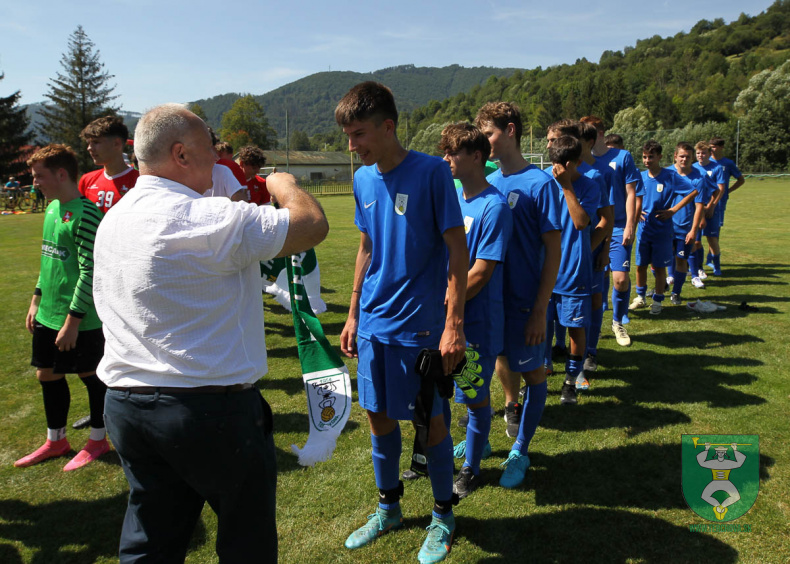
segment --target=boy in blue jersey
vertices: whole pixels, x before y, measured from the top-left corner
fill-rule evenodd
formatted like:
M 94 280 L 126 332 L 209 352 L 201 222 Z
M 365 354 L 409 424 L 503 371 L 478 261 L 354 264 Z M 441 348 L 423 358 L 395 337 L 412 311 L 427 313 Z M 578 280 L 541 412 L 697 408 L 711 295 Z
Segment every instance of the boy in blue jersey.
M 682 301 L 681 292 L 688 273 L 688 259 L 692 251 L 704 214 L 703 210 L 706 194 L 705 187 L 705 179 L 699 171 L 692 166 L 694 155 L 693 147 L 689 143 L 681 142 L 676 147 L 674 154 L 674 170 L 684 182 L 678 185 L 684 188 L 678 188 L 675 203 L 678 203 L 688 195 L 694 193 L 694 199 L 682 208 L 673 216 L 674 232 L 673 248 L 675 255 L 675 264 L 668 267 L 667 286 L 672 286 L 671 301 L 672 305 L 680 305 Z
M 485 449 L 490 453 L 489 435 L 491 423 L 489 390 L 497 354 L 503 349 L 503 262 L 512 230 L 512 215 L 505 199 L 486 179 L 485 172 L 486 162 L 490 154 L 490 143 L 477 127 L 467 123 L 450 124 L 443 130 L 439 148 L 450 167 L 453 178 L 461 182 L 461 188 L 457 188 L 458 199 L 464 219 L 470 266 L 467 280 L 464 328 L 468 348 L 480 354 L 477 363 L 482 367 L 483 386 L 477 389 L 475 397 L 471 398 L 460 389 L 456 389 L 455 401 L 467 405 L 468 422 L 466 429 L 466 439 L 455 447 L 455 457 L 466 459 L 454 484 L 454 490 L 461 500 L 479 486 L 480 463 Z
M 549 149 L 560 207 L 562 230 L 561 240 L 562 252 L 561 261 L 549 308 L 549 316 L 555 315 L 561 324 L 569 329 L 570 347 L 560 401 L 565 405 L 577 403 L 576 388 L 585 389 L 589 386 L 582 373 L 583 356 L 586 349 L 586 331 L 589 326 L 591 317 L 591 295 L 593 276 L 592 254 L 590 244 L 591 218 L 597 218 L 596 213 L 600 206 L 601 188 L 598 182 L 581 174 L 577 169 L 581 154 L 581 143 L 578 138 L 567 135 L 554 140 Z
M 630 291 L 630 270 L 631 250 L 634 239 L 637 219 L 636 206 L 636 197 L 641 194 L 640 177 L 630 153 L 624 150 L 607 147 L 604 134 L 605 130 L 603 121 L 595 116 L 584 116 L 581 121 L 595 126 L 598 132 L 598 138 L 591 151 L 598 163 L 610 167 L 613 173 L 611 198 L 614 204 L 614 224 L 610 244 L 610 264 L 613 285 L 612 294 L 613 329 L 618 345 L 629 347 L 631 340 L 623 324 L 627 314 Z
M 355 268 L 349 315 L 341 335 L 341 349 L 348 357 L 358 357 L 357 380 L 360 406 L 365 409 L 370 423 L 374 472 L 380 500 L 368 522 L 350 535 L 344 545 L 352 550 L 366 545 L 385 533 L 404 525 L 399 500 L 404 489 L 398 478 L 402 439 L 398 420 L 414 420 L 415 401 L 422 383 L 414 368 L 420 349 L 440 349 L 443 371 L 447 376 L 464 357 L 463 309 L 467 282 L 468 258 L 463 222 L 449 169 L 444 160 L 404 149 L 396 136 L 398 114 L 391 90 L 382 84 L 367 81 L 354 87 L 339 101 L 334 117 L 349 139 L 349 150 L 358 154 L 364 165 L 354 177 L 355 223 L 362 233 Z M 427 537 L 418 555 L 421 563 L 442 561 L 450 551 L 455 525 L 452 507 L 458 501 L 453 491 L 453 446 L 444 417 L 450 406 L 435 390 L 428 437 L 427 462 L 435 502 Z M 442 258 L 449 255 L 449 264 Z
M 593 279 L 591 287 L 591 318 L 586 340 L 587 344 L 584 360 L 583 371 L 587 376 L 597 370 L 597 347 L 603 322 L 604 304 L 604 295 L 607 277 L 607 268 L 610 261 L 609 250 L 614 223 L 614 202 L 611 197 L 612 185 L 614 174 L 610 167 L 598 162 L 592 154 L 592 148 L 598 140 L 597 130 L 592 123 L 580 122 L 582 153 L 581 162 L 578 168 L 579 172 L 597 181 L 601 187 L 601 199 L 597 214 L 597 222 L 590 236 L 593 261 Z M 597 176 L 592 175 L 593 171 L 598 172 Z
M 725 176 L 725 191 L 719 203 L 721 220 L 720 224 L 723 228 L 727 205 L 730 193 L 740 188 L 745 183 L 745 179 L 736 164 L 731 159 L 724 157 L 724 152 L 725 140 L 719 137 L 714 137 L 709 141 L 711 152 L 711 162 L 718 164 L 723 168 Z M 713 268 L 720 271 L 720 256 L 709 252 L 706 263 Z M 729 183 L 731 178 L 735 178 L 736 182 L 731 187 Z
M 528 447 L 542 415 L 547 395 L 546 374 L 543 364 L 547 309 L 559 267 L 561 242 L 558 198 L 552 178 L 535 166 L 526 162 L 521 153 L 520 146 L 522 127 L 520 111 L 514 103 L 492 102 L 484 105 L 478 112 L 475 122 L 491 143 L 492 158 L 500 160 L 501 169 L 487 177 L 488 182 L 495 186 L 505 198 L 513 214 L 513 234 L 508 246 L 504 268 L 504 347 L 497 359 L 496 370 L 505 393 L 507 430 L 510 437 L 515 430 L 516 440 L 509 454 L 500 483 L 503 487 L 514 488 L 523 482 L 529 464 Z M 526 384 L 522 409 L 517 400 L 522 378 Z M 518 421 L 518 429 L 512 429 L 511 422 Z
M 710 254 L 714 257 L 712 261 L 714 265 L 713 274 L 719 277 L 722 273 L 720 267 L 714 266 L 720 264 L 719 257 L 720 253 L 719 242 L 719 237 L 722 220 L 722 209 L 720 203 L 726 192 L 726 177 L 724 168 L 711 160 L 711 152 L 710 145 L 704 141 L 700 141 L 695 146 L 697 161 L 693 166 L 698 169 L 701 173 L 706 174 L 711 181 L 716 184 L 717 190 L 714 195 L 714 199 L 711 206 L 706 207 L 706 217 L 707 223 L 701 234 L 707 238 Z M 700 264 L 698 269 L 702 271 L 702 246 L 697 251 L 697 259 Z
M 673 169 L 661 167 L 662 145 L 651 139 L 643 145 L 642 156 L 643 164 L 647 170 L 642 172 L 644 195 L 637 198 L 637 207 L 642 219 L 638 225 L 636 258 L 637 272 L 637 295 L 629 307 L 633 309 L 646 306 L 647 276 L 648 266 L 652 264 L 655 271 L 656 284 L 650 314 L 657 315 L 661 313 L 666 283 L 666 270 L 673 260 L 672 244 L 675 226 L 671 220 L 675 213 L 692 200 L 695 194 L 689 194 L 675 204 L 675 194 L 681 181 Z

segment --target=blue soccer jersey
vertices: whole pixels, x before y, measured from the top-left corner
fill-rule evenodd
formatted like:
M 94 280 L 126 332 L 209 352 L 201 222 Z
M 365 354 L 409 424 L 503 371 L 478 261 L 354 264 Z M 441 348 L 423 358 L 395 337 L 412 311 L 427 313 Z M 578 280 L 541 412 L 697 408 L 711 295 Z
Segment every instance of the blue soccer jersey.
M 445 326 L 444 300 L 447 284 L 446 246 L 442 234 L 450 228 L 462 226 L 463 222 L 449 167 L 442 159 L 411 151 L 395 169 L 382 174 L 375 165 L 360 168 L 354 176 L 355 224 L 372 242 L 371 260 L 362 285 L 358 334 L 365 339 L 403 346 L 418 346 L 437 342 Z
M 470 269 L 478 259 L 494 261 L 498 262 L 489 281 L 474 297 L 466 302 L 464 312 L 464 332 L 467 340 L 481 356 L 493 356 L 502 351 L 504 326 L 502 322 L 504 316 L 503 293 L 503 264 L 512 232 L 512 214 L 505 199 L 493 186 L 489 186 L 484 191 L 468 200 L 464 198 L 463 189 L 458 189 L 458 198 L 463 217 L 469 254 Z
M 674 239 L 684 239 L 691 230 L 697 203 L 706 204 L 710 199 L 710 194 L 706 179 L 698 170 L 692 167 L 688 175 L 683 175 L 678 172 L 676 167 L 668 167 L 677 174 L 679 181 L 676 187 L 675 200 L 672 205 L 674 206 L 689 194 L 692 190 L 697 190 L 697 195 L 691 202 L 682 208 L 673 216 L 674 234 Z
M 629 151 L 612 148 L 604 154 L 596 157 L 599 171 L 603 165 L 608 167 L 613 171 L 611 197 L 614 207 L 614 227 L 622 229 L 626 226 L 626 185 L 632 183 L 640 183 L 640 175 Z M 637 196 L 641 195 L 641 188 L 637 186 Z
M 506 317 L 516 319 L 526 319 L 530 316 L 537 294 L 545 253 L 542 235 L 549 231 L 561 229 L 558 198 L 554 185 L 554 180 L 534 165 L 530 165 L 520 171 L 509 175 L 504 175 L 501 170 L 494 172 L 486 178 L 504 196 L 513 214 L 513 234 L 507 251 L 504 269 L 504 301 Z
M 554 289 L 554 293 L 563 295 L 576 296 L 591 296 L 592 278 L 593 274 L 592 253 L 590 245 L 590 236 L 592 228 L 597 221 L 597 211 L 601 206 L 601 189 L 598 183 L 585 176 L 581 176 L 573 183 L 573 187 L 580 204 L 591 220 L 581 231 L 575 227 L 568 208 L 564 192 L 560 184 L 555 180 L 554 185 L 558 194 L 562 227 L 561 260 L 557 279 Z
M 699 163 L 693 163 L 693 168 L 695 168 L 708 177 L 713 186 L 714 190 L 718 189 L 719 184 L 726 184 L 726 176 L 723 167 L 711 160 L 704 166 Z
M 737 166 L 731 159 L 725 157 L 717 161 L 711 158 L 710 162 L 720 165 L 724 172 L 725 181 L 724 183 L 727 188 L 721 200 L 726 203 L 729 197 L 729 189 L 730 179 L 733 178 L 738 179 L 742 177 L 742 173 Z
M 677 175 L 673 170 L 664 168 L 655 178 L 651 177 L 648 171 L 641 172 L 644 186 L 644 193 L 642 201 L 642 210 L 646 219 L 640 221 L 638 228 L 641 238 L 645 241 L 673 240 L 674 223 L 671 219 L 664 221 L 654 217 L 657 212 L 671 208 L 675 201 L 675 186 L 681 181 L 677 179 Z

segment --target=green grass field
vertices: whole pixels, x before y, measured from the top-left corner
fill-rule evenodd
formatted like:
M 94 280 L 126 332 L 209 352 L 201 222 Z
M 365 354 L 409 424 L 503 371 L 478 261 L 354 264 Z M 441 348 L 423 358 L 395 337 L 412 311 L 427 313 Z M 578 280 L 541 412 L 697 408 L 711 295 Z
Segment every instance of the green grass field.
M 701 297 L 728 306 L 725 311 L 700 317 L 681 307 L 668 307 L 656 318 L 641 309 L 628 327 L 634 344 L 628 349 L 618 347 L 609 328 L 611 313 L 606 313 L 599 354 L 600 369 L 576 408 L 559 406 L 560 376 L 550 377 L 546 412 L 531 447 L 532 466 L 522 487 L 507 491 L 498 486 L 500 467 L 512 442 L 504 434 L 501 390 L 495 382 L 492 395 L 499 411 L 492 425 L 493 456 L 481 466 L 484 485 L 456 508 L 458 529 L 450 562 L 602 561 L 607 562 L 787 562 L 790 558 L 790 464 L 788 338 L 790 334 L 790 235 L 783 225 L 790 205 L 790 181 L 752 179 L 731 198 L 722 240 L 724 276 L 699 291 L 687 284 L 685 299 Z M 5 303 L 0 316 L 0 564 L 116 562 L 117 545 L 128 489 L 115 452 L 79 471 L 63 474 L 64 457 L 25 469 L 15 469 L 12 462 L 43 443 L 45 427 L 40 388 L 29 365 L 31 338 L 24 328 L 24 319 L 37 276 L 42 214 L 0 217 L 0 291 Z M 373 510 L 377 494 L 372 471 L 369 434 L 363 412 L 356 404 L 332 460 L 312 468 L 299 467 L 289 445 L 303 445 L 307 437 L 306 405 L 290 315 L 267 296 L 264 300 L 270 372 L 259 386 L 274 409 L 279 471 L 278 524 L 281 562 L 416 562 L 432 502 L 429 482 L 407 483 L 403 506 L 407 527 L 353 553 L 342 546 L 346 537 Z M 760 493 L 752 510 L 732 524 L 751 525 L 751 532 L 691 533 L 688 525 L 706 522 L 686 507 L 681 488 L 681 434 L 760 434 Z M 351 196 L 322 198 L 332 228 L 328 239 L 317 249 L 328 312 L 320 317 L 331 342 L 336 345 L 345 319 L 358 239 Z M 194 536 L 187 563 L 214 563 L 215 515 L 207 507 Z M 86 392 L 75 376 L 69 376 L 72 393 L 71 421 L 88 412 Z M 407 467 L 413 433 L 405 425 L 402 469 Z M 68 434 L 75 449 L 85 444 L 88 430 Z M 759 311 L 744 313 L 736 307 L 745 300 Z M 463 437 L 460 428 L 452 428 L 456 442 Z M 354 378 L 355 362 L 348 365 Z

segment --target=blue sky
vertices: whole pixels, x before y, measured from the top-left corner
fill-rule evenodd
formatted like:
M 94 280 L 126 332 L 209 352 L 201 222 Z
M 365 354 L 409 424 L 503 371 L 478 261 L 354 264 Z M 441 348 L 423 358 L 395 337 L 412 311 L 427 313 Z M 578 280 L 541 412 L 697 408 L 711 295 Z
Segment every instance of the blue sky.
M 368 72 L 395 65 L 442 66 L 451 65 L 531 68 L 573 62 L 582 56 L 596 62 L 603 50 L 617 50 L 653 35 L 667 36 L 690 29 L 698 20 L 722 17 L 729 23 L 743 12 L 753 16 L 771 6 L 772 0 L 690 2 L 686 0 L 670 0 L 645 3 L 632 0 L 603 2 L 564 0 L 569 10 L 560 13 L 558 2 L 523 0 L 485 0 L 471 1 L 421 0 L 352 2 L 342 1 L 224 2 L 152 0 L 31 0 L 3 0 L 0 9 L 0 71 L 6 74 L 0 85 L 0 96 L 22 90 L 22 104 L 42 101 L 49 79 L 58 73 L 69 35 L 81 24 L 99 51 L 108 71 L 115 75 L 116 92 L 124 110 L 139 111 L 163 102 L 184 102 L 229 92 L 261 94 L 313 73 L 330 70 Z

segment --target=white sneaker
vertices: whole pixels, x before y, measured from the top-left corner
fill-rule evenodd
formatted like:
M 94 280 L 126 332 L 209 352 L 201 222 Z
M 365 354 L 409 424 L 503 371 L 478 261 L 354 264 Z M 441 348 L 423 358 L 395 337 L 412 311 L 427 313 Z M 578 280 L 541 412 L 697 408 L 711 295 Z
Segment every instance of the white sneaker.
M 647 302 L 646 304 L 645 298 L 637 294 L 636 297 L 632 301 L 628 308 L 630 310 L 634 310 L 640 308 L 647 307 Z
M 621 323 L 613 322 L 612 329 L 615 335 L 616 339 L 618 345 L 623 346 L 628 346 L 631 344 L 631 340 L 625 328 Z
M 699 269 L 698 272 L 698 277 L 701 279 L 699 280 L 703 280 L 707 279 L 708 276 L 703 269 Z
M 672 292 L 670 299 L 671 303 L 675 306 L 682 305 L 682 301 L 678 295 L 679 294 L 673 293 Z
M 694 287 L 700 289 L 704 289 L 705 285 L 700 278 L 701 277 L 693 277 L 691 282 Z
M 662 309 L 662 304 L 659 302 L 653 302 L 651 305 L 650 314 L 655 315 L 657 315 L 661 313 Z
M 674 277 L 670 276 L 667 276 L 666 279 L 666 283 L 667 287 L 673 284 L 674 282 Z

